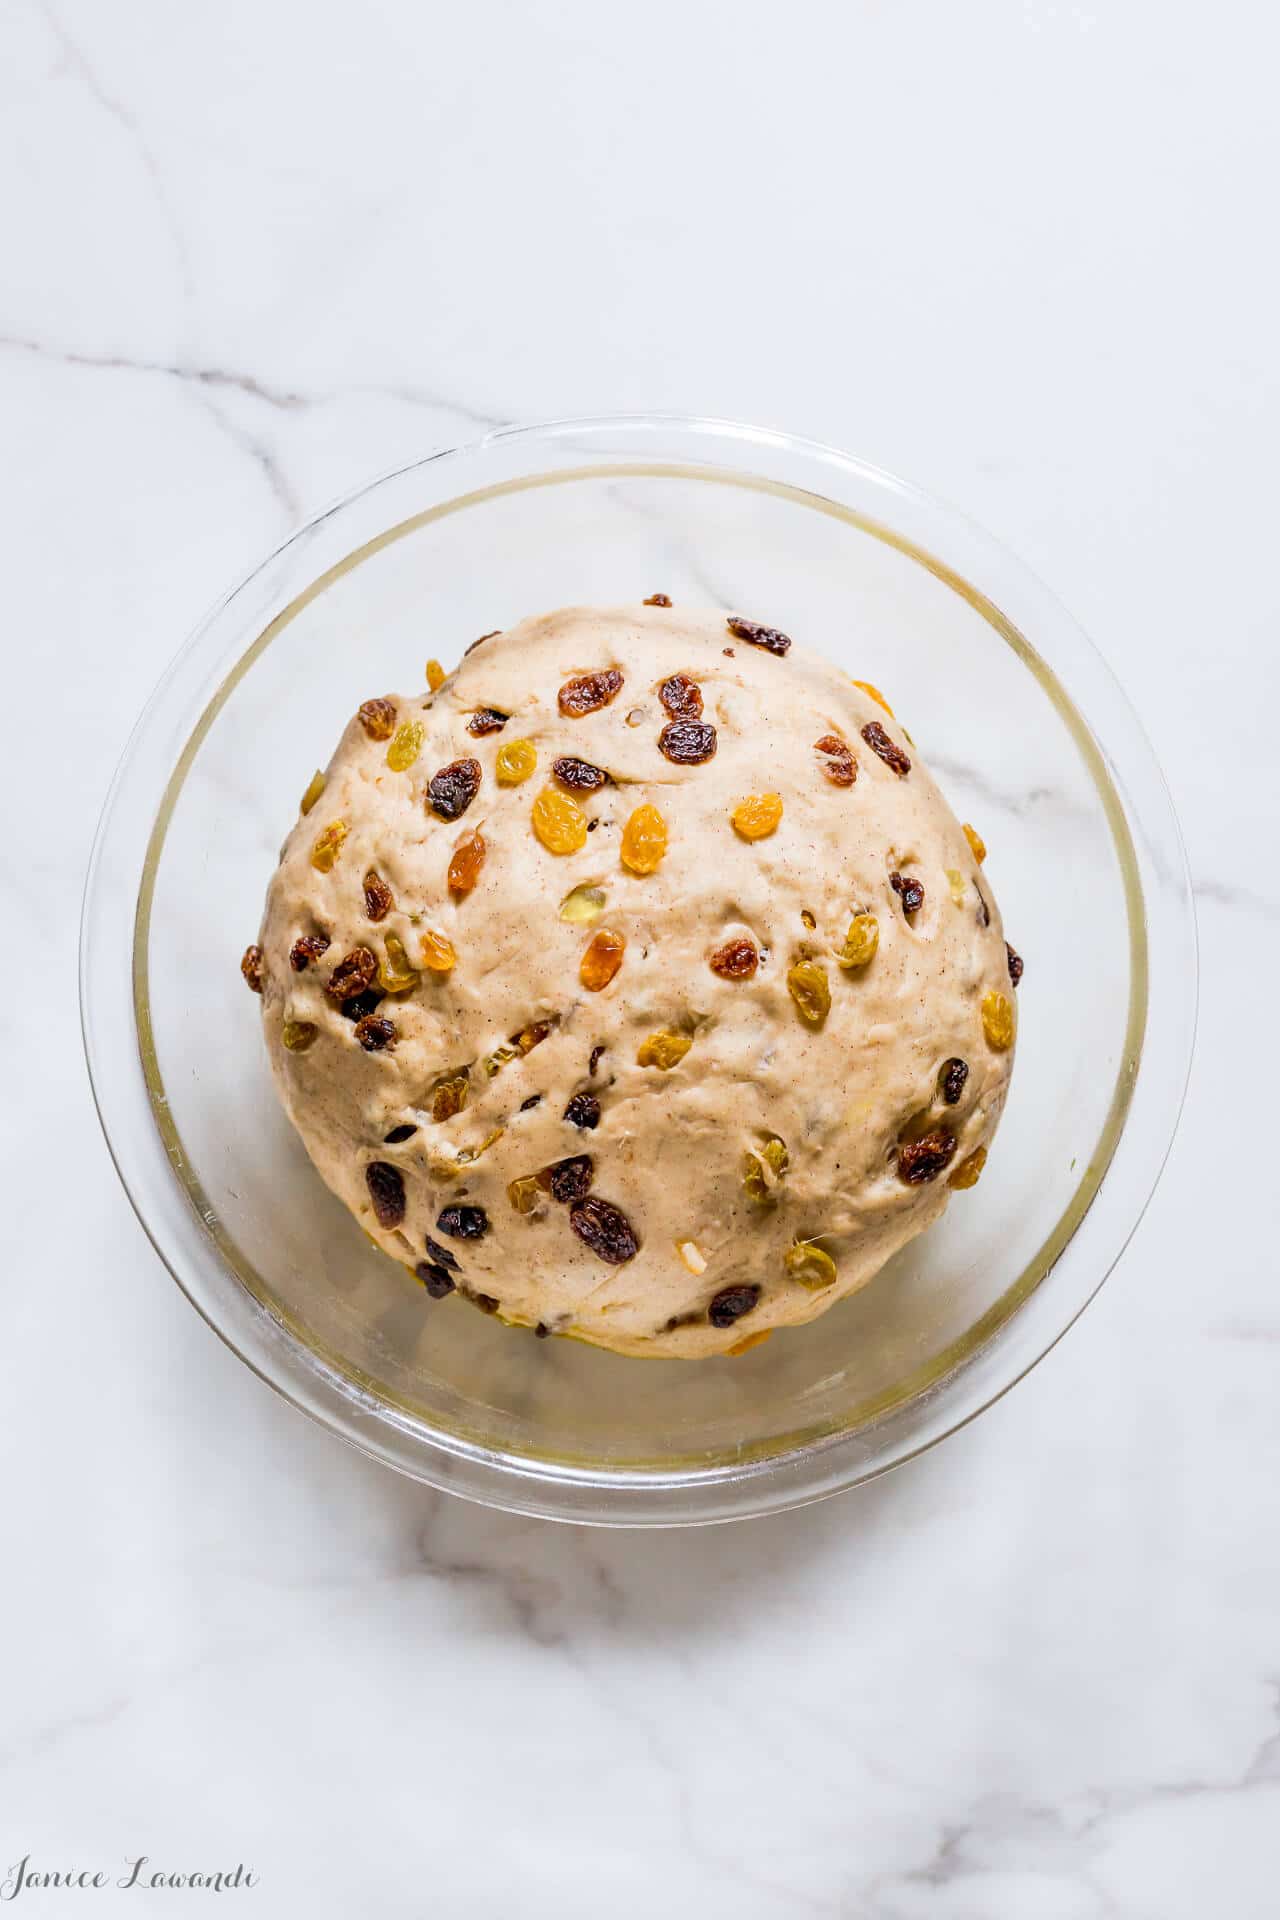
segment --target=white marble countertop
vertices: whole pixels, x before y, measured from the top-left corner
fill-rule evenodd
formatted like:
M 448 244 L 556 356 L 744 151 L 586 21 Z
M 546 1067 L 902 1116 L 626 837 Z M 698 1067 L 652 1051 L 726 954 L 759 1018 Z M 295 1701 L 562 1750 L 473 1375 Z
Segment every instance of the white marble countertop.
M 0 884 L 6 915 L 3 1297 L 0 1865 L 83 1871 L 251 1869 L 245 1910 L 275 1916 L 851 1916 L 853 1920 L 1247 1920 L 1280 1912 L 1280 1598 L 1276 1050 L 1260 1011 L 1277 963 L 1277 665 L 1274 447 L 1280 432 L 1274 15 L 1258 7 L 1010 0 L 646 6 L 225 0 L 217 8 L 13 0 L 0 24 L 0 155 L 7 184 L 0 309 L 8 777 Z M 1165 1181 L 1119 1269 L 1069 1339 L 976 1426 L 867 1491 L 773 1520 L 698 1533 L 608 1534 L 515 1520 L 419 1489 L 364 1460 L 275 1399 L 207 1331 L 160 1268 L 117 1185 L 90 1106 L 74 1007 L 78 896 L 100 799 L 136 711 L 206 605 L 309 511 L 378 470 L 504 419 L 657 407 L 756 419 L 844 445 L 963 505 L 1038 568 L 1101 645 L 1142 712 L 1178 801 L 1198 886 L 1205 991 L 1190 1103 Z M 138 1890 L 26 1890 L 14 1912 L 129 1911 Z

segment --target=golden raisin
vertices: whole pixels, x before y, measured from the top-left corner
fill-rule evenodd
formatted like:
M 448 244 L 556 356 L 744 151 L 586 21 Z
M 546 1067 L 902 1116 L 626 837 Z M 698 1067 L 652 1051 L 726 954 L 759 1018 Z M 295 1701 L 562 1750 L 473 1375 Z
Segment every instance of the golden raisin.
M 612 981 L 621 967 L 626 945 L 625 937 L 615 932 L 601 929 L 593 938 L 583 954 L 579 971 L 580 982 L 589 991 L 600 991 Z
M 389 933 L 385 940 L 385 959 L 378 965 L 377 981 L 385 993 L 394 994 L 405 992 L 418 983 L 419 973 L 410 965 L 403 943 L 395 933 Z
M 534 802 L 531 817 L 534 832 L 541 843 L 554 854 L 567 855 L 580 850 L 586 842 L 588 831 L 587 818 L 579 804 L 567 795 L 549 787 L 543 789 Z
M 857 915 L 851 920 L 842 949 L 836 955 L 837 963 L 845 970 L 859 969 L 868 965 L 877 951 L 879 934 L 878 921 L 875 915 L 864 913 Z
M 763 1329 L 747 1336 L 724 1350 L 729 1357 L 738 1357 L 769 1340 L 772 1336 L 772 1329 Z
M 671 1070 L 681 1061 L 691 1048 L 692 1040 L 690 1036 L 668 1029 L 656 1031 L 643 1041 L 637 1053 L 637 1064 L 642 1067 L 655 1067 L 665 1071 Z
M 386 763 L 393 771 L 405 771 L 412 767 L 419 755 L 425 738 L 425 724 L 419 720 L 410 720 L 401 724 L 391 741 L 386 754 Z
M 987 1159 L 987 1148 L 979 1147 L 961 1163 L 949 1177 L 948 1185 L 953 1189 L 966 1190 L 976 1185 L 981 1175 Z
M 668 847 L 668 829 L 663 815 L 657 807 L 646 802 L 634 810 L 627 821 L 621 841 L 620 856 L 623 865 L 635 873 L 644 875 L 654 872 L 666 854 Z
M 571 924 L 592 924 L 604 910 L 607 898 L 604 888 L 587 884 L 582 884 L 572 889 L 562 900 L 559 910 L 559 919 Z
M 874 701 L 892 718 L 896 718 L 891 707 L 880 690 L 871 683 L 860 680 L 854 679 L 852 683 L 866 694 Z
M 262 973 L 263 955 L 261 947 L 255 943 L 246 948 L 240 964 L 243 977 L 252 991 L 262 995 Z
M 781 796 L 776 793 L 749 796 L 735 808 L 732 817 L 732 824 L 740 836 L 749 841 L 758 840 L 773 834 L 782 819 L 783 807 Z
M 523 1215 L 528 1215 L 536 1209 L 541 1199 L 542 1190 L 536 1177 L 528 1175 L 519 1177 L 508 1184 L 507 1192 L 509 1201 L 514 1210 Z
M 448 867 L 448 885 L 451 892 L 459 896 L 464 896 L 473 890 L 476 884 L 487 853 L 487 844 L 478 829 L 460 839 L 455 848 Z
M 286 1021 L 283 1026 L 281 1036 L 283 1045 L 290 1051 L 303 1052 L 310 1048 L 317 1036 L 318 1030 L 315 1025 L 308 1022 Z
M 536 768 L 537 754 L 532 742 L 526 739 L 518 739 L 506 743 L 498 750 L 495 761 L 495 774 L 499 784 L 508 786 L 519 784 L 528 779 Z
M 446 671 L 438 660 L 432 658 L 426 662 L 426 677 L 428 686 L 431 692 L 438 691 L 447 677 Z
M 954 904 L 958 906 L 964 906 L 966 890 L 963 876 L 958 870 L 949 868 L 945 870 L 950 896 Z
M 431 1103 L 432 1117 L 434 1122 L 443 1122 L 455 1116 L 466 1107 L 469 1095 L 469 1081 L 466 1072 L 443 1078 L 432 1089 Z
M 982 1025 L 988 1044 L 996 1051 L 1006 1050 L 1011 1045 L 1014 1034 L 1014 1019 L 1012 1003 L 1005 995 L 997 991 L 991 991 L 984 996 L 981 1005 Z
M 434 930 L 429 930 L 420 937 L 420 950 L 424 966 L 436 973 L 449 973 L 456 963 L 456 953 L 452 944 L 444 934 Z
M 770 1135 L 763 1141 L 758 1153 L 749 1151 L 743 1157 L 743 1186 L 749 1198 L 759 1204 L 769 1203 L 776 1198 L 776 1189 L 784 1178 L 789 1168 L 789 1153 L 784 1141 L 779 1136 Z
M 326 784 L 324 774 L 318 769 L 314 774 L 303 795 L 300 804 L 300 812 L 305 815 L 309 813 L 322 793 Z
M 326 873 L 332 871 L 348 834 L 346 821 L 338 820 L 331 823 L 323 829 L 313 846 L 310 858 L 312 866 L 318 871 Z
M 963 830 L 971 851 L 976 862 L 980 864 L 985 860 L 987 850 L 986 845 L 980 834 L 969 823 L 964 823 Z
M 531 1023 L 512 1036 L 511 1041 L 517 1048 L 520 1055 L 526 1055 L 548 1038 L 559 1019 L 558 1015 L 549 1020 Z
M 783 1260 L 789 1276 L 810 1290 L 821 1290 L 835 1283 L 838 1273 L 835 1261 L 827 1252 L 812 1242 L 796 1241 L 788 1250 Z
M 397 709 L 394 702 L 386 698 L 375 698 L 363 702 L 358 711 L 358 717 L 367 736 L 372 740 L 380 742 L 390 739 L 395 727 Z
M 808 1024 L 816 1027 L 821 1025 L 829 1012 L 831 1002 L 830 989 L 826 973 L 821 964 L 813 960 L 803 960 L 791 965 L 787 974 L 788 990 L 802 1019 Z
M 363 886 L 364 902 L 366 917 L 375 923 L 383 920 L 394 905 L 394 898 L 391 889 L 374 869 L 370 869 L 365 876 Z

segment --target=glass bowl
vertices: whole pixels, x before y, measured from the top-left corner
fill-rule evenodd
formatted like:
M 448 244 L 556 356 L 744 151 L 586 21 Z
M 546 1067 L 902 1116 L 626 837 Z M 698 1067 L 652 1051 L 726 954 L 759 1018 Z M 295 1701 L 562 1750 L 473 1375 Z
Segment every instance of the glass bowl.
M 904 484 L 836 451 L 773 433 L 714 421 L 643 417 L 570 422 L 494 433 L 379 480 L 301 529 L 216 608 L 179 655 L 138 723 L 107 801 L 88 876 L 82 939 L 82 1011 L 90 1071 L 108 1144 L 145 1231 L 194 1305 L 235 1351 L 283 1396 L 370 1453 L 429 1483 L 517 1511 L 610 1524 L 687 1524 L 762 1513 L 848 1488 L 930 1445 L 987 1406 L 1046 1353 L 1095 1293 L 1139 1220 L 1169 1147 L 1190 1066 L 1195 1004 L 1195 922 L 1178 828 L 1160 772 L 1133 713 L 1097 654 L 1037 580 L 972 525 Z M 568 1341 L 539 1341 L 456 1305 L 433 1303 L 363 1233 L 315 1174 L 273 1093 L 258 1019 L 238 969 L 298 798 L 362 698 L 421 684 L 428 654 L 452 664 L 472 638 L 558 604 L 634 602 L 659 589 L 681 603 L 744 610 L 771 618 L 885 691 L 960 814 L 982 830 L 1007 929 L 1027 962 L 1012 1094 L 982 1183 L 850 1301 L 740 1358 L 692 1362 L 624 1359 Z

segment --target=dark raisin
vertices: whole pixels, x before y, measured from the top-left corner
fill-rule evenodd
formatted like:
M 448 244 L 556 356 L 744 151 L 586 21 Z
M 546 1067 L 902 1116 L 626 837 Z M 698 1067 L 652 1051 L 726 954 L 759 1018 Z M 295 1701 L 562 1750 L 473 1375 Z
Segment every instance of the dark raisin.
M 862 728 L 862 738 L 899 777 L 904 777 L 911 772 L 911 762 L 907 755 L 892 739 L 878 721 L 872 721 Z
M 475 1205 L 459 1204 L 444 1208 L 437 1217 L 437 1230 L 453 1238 L 468 1240 L 481 1238 L 488 1232 L 490 1224 L 485 1208 Z
M 363 1017 L 355 1024 L 354 1036 L 364 1050 L 370 1053 L 395 1049 L 397 1030 L 392 1021 L 374 1014 Z
M 544 1322 L 539 1321 L 534 1328 L 535 1336 L 540 1339 L 544 1339 L 550 1337 L 550 1329 Z
M 255 943 L 246 948 L 240 964 L 243 977 L 252 991 L 258 994 L 262 993 L 262 975 L 263 955 L 261 947 Z
M 724 944 L 710 956 L 710 965 L 713 971 L 722 978 L 736 980 L 749 978 L 755 974 L 759 963 L 759 956 L 753 941 L 744 937 L 739 937 Z
M 559 690 L 558 701 L 560 712 L 567 717 L 579 717 L 599 710 L 611 702 L 623 685 L 623 676 L 617 669 L 606 669 L 569 679 Z
M 358 1021 L 375 1010 L 385 996 L 378 988 L 370 988 L 342 1001 L 340 1012 L 353 1023 Z
M 452 821 L 460 817 L 473 801 L 481 783 L 482 771 L 479 763 L 473 759 L 465 759 L 451 763 L 438 771 L 429 782 L 427 790 L 427 801 L 438 817 Z
M 627 1217 L 619 1208 L 595 1195 L 590 1195 L 571 1207 L 570 1222 L 572 1229 L 590 1250 L 608 1264 L 621 1265 L 633 1258 L 638 1250 L 638 1241 Z
M 376 741 L 389 740 L 395 728 L 397 709 L 394 702 L 386 698 L 375 698 L 363 702 L 358 711 L 358 717 L 363 728 L 369 738 Z
M 672 604 L 670 597 L 663 593 L 656 593 L 645 598 L 644 604 L 669 608 Z
M 496 1314 L 500 1306 L 499 1300 L 495 1297 L 482 1292 L 470 1292 L 466 1297 L 478 1308 L 483 1312 L 490 1315 Z
M 475 710 L 467 724 L 467 731 L 474 736 L 480 737 L 500 731 L 504 728 L 510 716 L 495 709 L 485 707 Z
M 460 1269 L 458 1259 L 452 1251 L 442 1246 L 430 1236 L 424 1236 L 425 1249 L 432 1262 L 456 1272 Z
M 607 1049 L 602 1043 L 592 1048 L 589 1060 L 588 1073 L 590 1077 L 594 1077 L 600 1060 Z
M 703 764 L 716 753 L 717 735 L 715 727 L 705 723 L 693 721 L 673 721 L 663 728 L 658 740 L 660 750 L 668 760 L 676 764 Z
M 596 831 L 601 823 L 598 818 L 592 818 L 588 820 L 587 827 L 588 833 Z
M 537 1107 L 540 1103 L 543 1097 L 539 1092 L 531 1095 L 522 1102 L 519 1111 L 524 1112 Z
M 363 885 L 364 904 L 366 917 L 373 922 L 381 922 L 394 905 L 394 899 L 391 889 L 375 870 L 371 869 L 365 875 Z
M 326 992 L 336 1000 L 344 1002 L 370 988 L 377 975 L 377 958 L 370 949 L 362 945 L 354 948 L 337 964 L 326 985 Z
M 723 655 L 734 659 L 736 656 L 733 648 L 725 646 L 722 650 Z
M 325 936 L 311 935 L 298 937 L 291 947 L 289 956 L 291 968 L 295 971 L 303 971 L 313 959 L 319 959 L 328 950 L 330 943 Z
M 757 1305 L 761 1296 L 761 1287 L 754 1284 L 739 1284 L 721 1289 L 713 1298 L 708 1308 L 708 1321 L 717 1328 L 729 1327 Z
M 659 689 L 659 700 L 672 720 L 696 721 L 700 719 L 703 711 L 703 695 L 698 685 L 684 673 L 677 673 L 666 680 Z
M 365 1166 L 365 1178 L 379 1226 L 387 1230 L 397 1227 L 403 1222 L 406 1210 L 405 1189 L 402 1175 L 396 1167 L 383 1161 L 372 1161 Z
M 444 1298 L 455 1290 L 456 1283 L 450 1274 L 441 1266 L 425 1262 L 416 1264 L 415 1273 L 430 1296 L 435 1299 Z
M 960 1057 L 952 1057 L 945 1062 L 939 1072 L 939 1088 L 943 1101 L 950 1105 L 955 1105 L 960 1101 L 970 1070 L 968 1064 Z
M 571 1097 L 564 1112 L 564 1119 L 579 1129 L 590 1130 L 598 1126 L 601 1116 L 600 1102 L 593 1093 L 582 1091 Z
M 563 1204 L 571 1204 L 583 1199 L 590 1189 L 594 1171 L 592 1158 L 586 1154 L 569 1157 L 542 1170 L 537 1174 L 538 1183 L 557 1201 Z
M 566 787 L 577 792 L 592 792 L 608 784 L 610 777 L 602 768 L 572 756 L 560 756 L 553 762 L 553 772 L 557 780 Z
M 857 763 L 846 742 L 833 733 L 821 737 L 815 744 L 815 751 L 821 756 L 820 763 L 823 772 L 831 783 L 840 787 L 850 787 L 856 779 Z
M 418 1130 L 416 1124 L 406 1123 L 394 1127 L 384 1138 L 384 1144 L 400 1144 L 414 1135 Z
M 923 904 L 925 895 L 923 884 L 919 880 L 904 876 L 895 870 L 889 877 L 891 888 L 901 897 L 904 914 L 910 915 L 918 911 Z
M 945 1169 L 956 1151 L 956 1136 L 945 1129 L 935 1129 L 914 1140 L 901 1143 L 898 1148 L 897 1159 L 898 1176 L 905 1184 L 916 1185 L 930 1181 Z
M 728 628 L 735 636 L 778 656 L 786 655 L 792 643 L 790 637 L 779 631 L 739 616 L 730 616 L 727 621 Z
M 1006 942 L 1007 961 L 1009 977 L 1013 986 L 1017 987 L 1023 975 L 1024 969 L 1024 962 L 1014 949 Z

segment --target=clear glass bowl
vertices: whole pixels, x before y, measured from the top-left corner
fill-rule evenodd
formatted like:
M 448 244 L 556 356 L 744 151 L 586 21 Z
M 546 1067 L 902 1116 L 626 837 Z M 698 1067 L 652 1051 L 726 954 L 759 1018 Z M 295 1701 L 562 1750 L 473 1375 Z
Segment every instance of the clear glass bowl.
M 1195 1005 L 1195 923 L 1178 827 L 1157 765 L 1130 708 L 1096 653 L 1036 579 L 964 519 L 842 453 L 777 434 L 711 421 L 643 417 L 581 421 L 497 433 L 379 480 L 302 529 L 212 613 L 174 662 L 135 730 L 107 802 L 88 877 L 82 941 L 82 1009 L 90 1070 L 109 1147 L 147 1233 L 191 1301 L 240 1356 L 288 1399 L 371 1453 L 427 1482 L 515 1510 L 614 1524 L 694 1524 L 810 1501 L 875 1475 L 956 1429 L 1009 1387 L 1058 1339 L 1100 1285 L 1137 1222 L 1169 1148 L 1189 1069 Z M 370 1243 L 316 1176 L 273 1094 L 257 1018 L 237 966 L 301 792 L 363 697 L 421 684 L 428 654 L 453 663 L 471 638 L 557 604 L 634 601 L 659 589 L 684 603 L 761 612 L 886 692 L 961 816 L 980 824 L 1007 927 L 1027 963 L 1012 1095 L 983 1182 L 854 1298 L 744 1357 L 698 1363 L 639 1361 L 507 1329 L 473 1312 L 434 1304 Z

